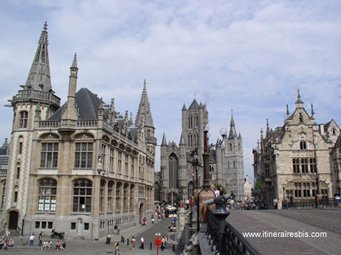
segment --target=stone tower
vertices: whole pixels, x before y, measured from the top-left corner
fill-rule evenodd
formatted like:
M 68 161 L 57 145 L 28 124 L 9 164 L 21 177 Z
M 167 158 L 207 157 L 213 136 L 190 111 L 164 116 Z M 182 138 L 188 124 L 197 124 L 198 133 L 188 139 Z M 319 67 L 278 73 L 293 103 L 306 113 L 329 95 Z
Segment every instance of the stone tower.
M 182 132 L 181 132 L 179 144 L 172 142 L 167 142 L 165 133 L 163 136 L 161 147 L 161 176 L 160 180 L 161 192 L 161 200 L 167 202 L 178 200 L 187 200 L 191 195 L 198 177 L 198 182 L 201 186 L 203 179 L 202 167 L 198 168 L 196 173 L 190 162 L 193 151 L 197 152 L 199 163 L 202 166 L 203 142 L 203 132 L 208 123 L 208 113 L 205 105 L 201 103 L 199 104 L 195 98 L 188 109 L 184 104 L 182 110 Z
M 35 139 L 33 130 L 40 120 L 47 120 L 60 106 L 60 98 L 55 95 L 51 85 L 51 81 L 48 48 L 48 40 L 47 23 L 45 22 L 43 30 L 41 33 L 36 52 L 28 76 L 26 83 L 10 101 L 14 111 L 11 141 L 10 154 L 11 155 L 8 167 L 6 197 L 4 204 L 4 208 L 9 211 L 9 219 L 14 219 L 8 223 L 11 229 L 11 222 L 20 222 L 26 213 L 26 203 L 28 196 L 29 177 L 31 170 L 32 155 L 33 147 L 32 148 L 33 140 Z
M 221 129 L 221 133 L 222 139 L 218 139 L 215 148 L 213 160 L 214 163 L 211 168 L 212 180 L 213 182 L 223 186 L 226 188 L 228 193 L 233 193 L 236 197 L 237 200 L 244 200 L 244 166 L 243 153 L 242 138 L 241 134 L 237 134 L 233 114 L 231 114 L 230 126 L 228 134 L 226 129 L 224 128 Z

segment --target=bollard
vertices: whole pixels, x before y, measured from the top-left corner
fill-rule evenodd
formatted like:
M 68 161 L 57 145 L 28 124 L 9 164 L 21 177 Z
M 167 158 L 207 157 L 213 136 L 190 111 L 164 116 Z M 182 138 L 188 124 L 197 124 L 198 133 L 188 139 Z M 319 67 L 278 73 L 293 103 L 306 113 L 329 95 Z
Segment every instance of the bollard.
M 127 244 L 129 247 L 129 238 L 127 238 Z
M 124 240 L 124 236 L 121 236 L 121 241 L 124 245 L 125 238 Z
M 152 250 L 152 242 L 150 242 L 150 250 Z

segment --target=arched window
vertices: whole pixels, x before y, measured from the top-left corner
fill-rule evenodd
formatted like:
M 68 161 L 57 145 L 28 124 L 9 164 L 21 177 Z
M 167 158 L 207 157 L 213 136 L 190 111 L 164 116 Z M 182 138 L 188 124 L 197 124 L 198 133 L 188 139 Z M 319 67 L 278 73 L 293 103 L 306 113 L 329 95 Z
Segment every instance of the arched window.
M 54 179 L 44 178 L 46 179 L 41 179 L 39 182 L 39 192 L 38 207 L 38 211 L 41 212 L 55 212 L 56 208 L 56 197 L 57 183 Z
M 19 128 L 27 128 L 28 116 L 28 112 L 26 111 L 21 111 L 20 114 L 19 124 Z
M 75 180 L 73 184 L 74 188 L 73 201 L 73 212 L 91 212 L 91 207 L 92 187 L 92 182 L 88 180 L 84 179 L 77 179 L 79 180 Z

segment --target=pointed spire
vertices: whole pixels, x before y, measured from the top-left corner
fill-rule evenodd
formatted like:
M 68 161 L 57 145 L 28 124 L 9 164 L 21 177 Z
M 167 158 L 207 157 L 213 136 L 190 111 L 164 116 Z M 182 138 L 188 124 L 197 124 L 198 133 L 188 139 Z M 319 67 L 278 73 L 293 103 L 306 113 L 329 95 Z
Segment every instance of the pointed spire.
M 167 146 L 166 137 L 165 133 L 163 133 L 163 136 L 161 146 Z
M 313 118 L 315 113 L 314 111 L 313 104 L 311 104 L 311 114 Z
M 229 132 L 229 139 L 233 139 L 233 138 L 237 137 L 237 135 L 235 127 L 235 123 L 233 115 L 233 108 L 231 111 L 230 129 Z
M 78 114 L 76 106 L 76 99 L 77 79 L 78 68 L 77 65 L 77 56 L 75 53 L 72 64 L 70 68 L 69 85 L 67 103 L 67 108 L 65 112 L 63 114 L 61 119 L 76 120 L 78 119 Z
M 296 103 L 296 108 L 303 108 L 303 105 L 304 103 L 301 98 L 300 92 L 298 89 L 298 93 L 297 98 L 295 105 Z
M 44 24 L 43 30 L 41 33 L 34 59 L 24 88 L 25 89 L 39 90 L 40 91 L 48 92 L 52 91 L 51 82 L 50 69 L 49 65 L 48 42 L 47 21 Z
M 286 106 L 286 115 L 289 116 L 290 115 L 288 103 Z
M 149 101 L 147 91 L 146 85 L 146 80 L 144 80 L 144 85 L 142 94 L 138 109 L 138 110 L 135 122 L 136 127 L 140 127 L 144 118 L 144 126 L 150 127 L 154 127 L 153 121 L 151 113 Z
M 181 133 L 180 141 L 179 145 L 186 145 L 183 133 L 182 131 Z
M 269 130 L 270 132 L 268 117 L 266 120 L 266 133 L 269 133 Z

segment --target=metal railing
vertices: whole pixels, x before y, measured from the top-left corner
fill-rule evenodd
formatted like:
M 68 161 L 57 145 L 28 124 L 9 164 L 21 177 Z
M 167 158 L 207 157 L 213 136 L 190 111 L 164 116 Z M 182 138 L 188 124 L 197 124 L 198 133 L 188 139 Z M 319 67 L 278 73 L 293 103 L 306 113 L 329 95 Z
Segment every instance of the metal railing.
M 243 255 L 261 255 L 236 229 L 225 220 L 225 217 L 221 217 L 210 210 L 208 210 L 207 236 L 213 252 L 218 255 L 236 255 L 234 254 Z
M 303 200 L 301 200 L 290 202 L 287 204 L 287 208 L 330 208 L 337 207 L 337 205 L 334 199 L 332 198 L 327 198 L 323 199 L 318 199 L 317 203 L 317 207 L 315 199 Z M 286 205 L 283 205 L 283 208 L 286 208 Z

